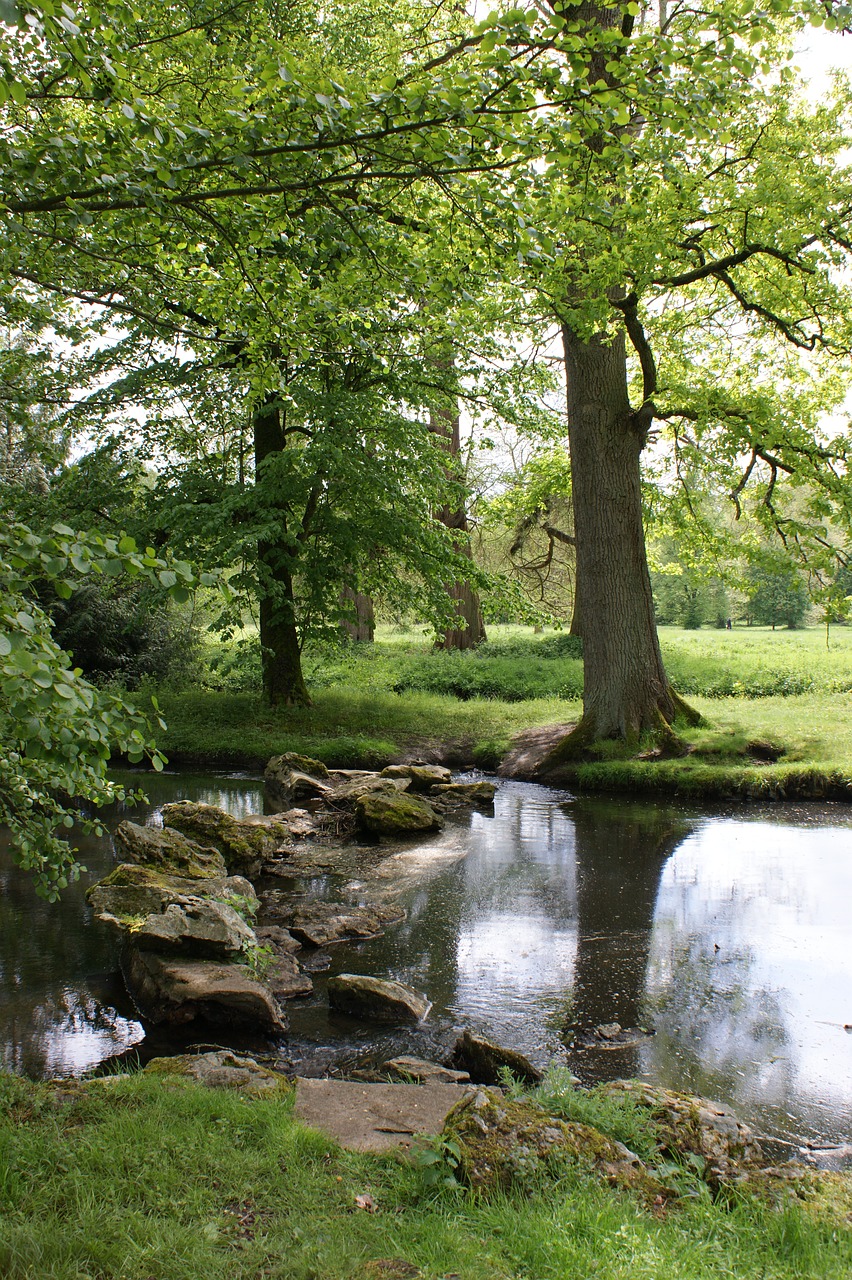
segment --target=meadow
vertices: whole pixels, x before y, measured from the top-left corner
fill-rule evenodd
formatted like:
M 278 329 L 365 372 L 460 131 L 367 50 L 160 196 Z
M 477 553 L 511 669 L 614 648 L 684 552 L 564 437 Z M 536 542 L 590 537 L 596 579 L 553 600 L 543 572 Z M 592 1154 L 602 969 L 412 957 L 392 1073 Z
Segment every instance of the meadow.
M 375 644 L 318 646 L 305 655 L 305 670 L 314 701 L 312 708 L 265 708 L 256 692 L 260 660 L 252 641 L 210 648 L 203 686 L 183 692 L 163 691 L 160 696 L 169 726 L 163 744 L 172 761 L 222 767 L 258 767 L 278 751 L 300 751 L 341 767 L 376 767 L 400 758 L 438 758 L 495 769 L 515 734 L 532 727 L 576 722 L 582 708 L 582 662 L 578 640 L 562 632 L 508 626 L 490 628 L 488 642 L 475 652 L 436 652 L 426 632 L 380 627 Z M 687 750 L 682 758 L 631 761 L 617 748 L 577 768 L 576 783 L 589 788 L 681 791 L 704 795 L 845 796 L 852 782 L 852 627 L 790 631 L 755 628 L 689 631 L 666 626 L 659 631 L 666 665 L 676 688 L 703 714 L 702 726 L 680 730 Z

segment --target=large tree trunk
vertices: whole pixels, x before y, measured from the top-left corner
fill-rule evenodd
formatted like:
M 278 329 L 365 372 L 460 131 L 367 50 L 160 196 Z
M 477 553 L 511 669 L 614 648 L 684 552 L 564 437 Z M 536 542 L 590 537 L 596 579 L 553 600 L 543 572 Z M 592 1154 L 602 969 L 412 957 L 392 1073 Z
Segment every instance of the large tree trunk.
M 487 640 L 478 592 L 466 581 L 457 581 L 446 586 L 448 594 L 454 603 L 454 609 L 460 620 L 460 626 L 446 630 L 436 647 L 446 649 L 473 649 Z M 459 415 L 440 408 L 430 414 L 430 430 L 442 438 L 443 446 L 451 458 L 457 459 L 461 451 Z M 444 505 L 436 515 L 447 528 L 458 532 L 459 536 L 454 542 L 455 550 L 472 559 L 467 518 L 464 508 L 454 510 Z
M 310 706 L 311 701 L 301 669 L 301 649 L 296 623 L 292 554 L 283 543 L 258 541 L 259 621 L 264 699 L 271 705 Z M 253 425 L 254 438 L 255 482 L 260 489 L 264 487 L 264 469 L 274 454 L 286 447 L 286 436 L 278 402 L 266 401 L 255 413 Z M 279 512 L 281 523 L 286 525 L 286 514 Z
M 563 331 L 566 371 L 569 446 L 571 458 L 577 561 L 577 611 L 582 620 L 584 655 L 584 714 L 578 727 L 542 762 L 541 773 L 546 774 L 598 740 L 616 738 L 635 744 L 644 731 L 662 732 L 665 737 L 677 714 L 689 711 L 672 689 L 663 666 L 656 629 L 650 577 L 646 557 L 640 486 L 640 455 L 647 427 L 643 416 L 632 412 L 628 396 L 625 342 L 622 332 L 611 338 L 598 335 L 586 341 L 566 327 Z

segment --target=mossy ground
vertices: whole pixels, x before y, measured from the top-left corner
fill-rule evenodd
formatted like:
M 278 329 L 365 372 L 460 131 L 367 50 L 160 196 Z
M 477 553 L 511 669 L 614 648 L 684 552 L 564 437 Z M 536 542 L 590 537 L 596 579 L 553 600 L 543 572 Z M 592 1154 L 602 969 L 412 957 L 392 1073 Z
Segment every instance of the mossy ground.
M 38 1085 L 0 1076 L 0 1275 L 9 1280 L 348 1280 L 393 1272 L 371 1264 L 390 1259 L 404 1259 L 427 1280 L 574 1280 L 601 1275 L 616 1280 L 844 1280 L 852 1271 L 852 1245 L 846 1193 L 838 1187 L 830 1199 L 773 1207 L 746 1194 L 725 1205 L 688 1197 L 657 1211 L 575 1169 L 534 1186 L 484 1199 L 457 1190 L 429 1191 L 421 1169 L 389 1156 L 354 1155 L 293 1121 L 291 1098 L 250 1098 L 181 1081 L 142 1075 L 92 1083 Z

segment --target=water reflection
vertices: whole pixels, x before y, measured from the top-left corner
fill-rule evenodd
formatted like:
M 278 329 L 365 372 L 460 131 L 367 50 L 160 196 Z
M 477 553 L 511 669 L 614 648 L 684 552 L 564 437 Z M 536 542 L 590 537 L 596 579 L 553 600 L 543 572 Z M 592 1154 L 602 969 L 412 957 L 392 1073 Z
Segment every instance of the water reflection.
M 683 808 L 606 800 L 575 800 L 542 788 L 509 783 L 500 787 L 493 816 L 479 813 L 387 864 L 384 875 L 357 888 L 327 876 L 296 882 L 302 890 L 337 899 L 344 893 L 395 895 L 407 909 L 407 920 L 380 939 L 332 948 L 330 973 L 348 970 L 398 978 L 428 992 L 434 1011 L 422 1028 L 382 1031 L 328 1014 L 324 972 L 315 973 L 315 996 L 289 1006 L 292 1033 L 280 1047 L 280 1058 L 309 1073 L 404 1051 L 442 1057 L 465 1025 L 519 1048 L 539 1062 L 563 1061 L 587 1080 L 633 1073 L 728 1102 L 759 1130 L 795 1140 L 848 1141 L 852 1098 L 852 972 L 846 916 L 852 892 L 848 809 L 831 806 L 743 810 L 710 816 Z M 91 922 L 82 890 L 112 864 L 108 844 L 94 842 L 83 851 L 92 873 L 53 907 L 34 898 L 26 881 L 0 853 L 0 1064 L 33 1075 L 80 1072 L 133 1045 L 144 1056 L 181 1046 L 162 1032 L 147 1037 L 117 977 L 117 948 L 111 934 Z M 240 814 L 263 811 L 264 795 L 256 779 L 176 775 L 151 779 L 151 807 L 178 798 L 204 800 Z M 594 1028 L 611 1023 L 652 1028 L 654 1035 L 613 1049 L 595 1041 Z

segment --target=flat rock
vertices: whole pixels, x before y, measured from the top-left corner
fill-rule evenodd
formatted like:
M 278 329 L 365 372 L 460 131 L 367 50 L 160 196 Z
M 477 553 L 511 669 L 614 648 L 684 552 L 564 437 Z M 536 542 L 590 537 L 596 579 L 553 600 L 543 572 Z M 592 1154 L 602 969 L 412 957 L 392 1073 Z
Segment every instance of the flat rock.
M 335 805 L 348 806 L 354 805 L 361 797 L 369 795 L 385 795 L 393 797 L 408 790 L 410 786 L 410 779 L 406 777 L 399 778 L 382 776 L 377 774 L 369 774 L 361 777 L 345 780 L 336 786 L 327 798 L 328 802 Z
M 124 973 L 129 992 L 145 1018 L 151 1022 L 181 1025 L 198 1020 L 214 1023 L 239 1026 L 262 1032 L 277 1034 L 286 1030 L 286 1021 L 269 989 L 253 977 L 245 966 L 210 960 L 193 960 L 169 957 L 132 949 L 124 962 Z
M 523 1055 L 515 1050 L 503 1047 L 465 1031 L 455 1044 L 451 1057 L 452 1064 L 457 1068 L 469 1072 L 471 1079 L 478 1083 L 489 1085 L 499 1084 L 501 1070 L 508 1069 L 515 1078 L 533 1084 L 540 1082 L 543 1074 Z
M 408 779 L 410 783 L 410 789 L 415 792 L 428 793 L 436 785 L 450 783 L 452 775 L 450 770 L 444 766 L 431 764 L 399 764 L 388 766 L 382 770 L 381 776 L 397 779 Z
M 286 928 L 275 925 L 255 927 L 256 937 L 261 944 L 270 946 L 276 954 L 292 954 L 301 949 L 301 944 Z
M 255 889 L 244 877 L 192 877 L 178 876 L 135 863 L 122 863 L 107 876 L 89 889 L 86 896 L 97 919 L 125 931 L 130 926 L 150 914 L 163 911 L 168 904 L 184 895 L 192 895 L 226 901 L 233 898 L 256 902 Z
M 251 878 L 259 873 L 265 860 L 289 844 L 292 838 L 288 823 L 277 816 L 256 815 L 245 818 L 237 818 L 215 806 L 191 802 L 180 802 L 164 806 L 162 811 L 165 827 L 176 830 L 203 845 L 217 849 L 223 857 L 229 872 L 237 872 Z
M 386 1061 L 381 1066 L 381 1070 L 421 1084 L 436 1082 L 458 1084 L 471 1082 L 468 1072 L 451 1069 L 443 1065 L 415 1057 L 403 1055 Z
M 427 802 L 414 796 L 402 794 L 393 795 L 379 792 L 363 795 L 356 801 L 355 811 L 357 826 L 374 834 L 401 835 L 437 830 L 443 825 L 442 819 Z
M 425 994 L 398 982 L 365 975 L 340 974 L 329 979 L 327 988 L 330 1007 L 337 1012 L 374 1021 L 389 1022 L 419 1022 L 425 1018 L 432 1004 Z
M 393 1148 L 410 1149 L 417 1134 L 434 1134 L 440 1132 L 448 1113 L 465 1095 L 464 1086 L 440 1083 L 424 1085 L 410 1084 L 368 1084 L 350 1081 L 320 1080 L 297 1078 L 295 1115 L 302 1122 L 320 1130 L 349 1150 L 371 1152 L 383 1151 Z
M 334 942 L 351 939 L 365 939 L 379 936 L 387 925 L 405 919 L 405 911 L 400 907 L 384 905 L 357 907 L 342 903 L 319 903 L 301 905 L 282 914 L 282 918 L 290 932 L 299 941 L 312 947 L 322 947 Z
M 169 902 L 162 911 L 150 914 L 127 931 L 134 947 L 168 953 L 211 958 L 233 958 L 257 942 L 254 931 L 229 904 L 198 896 L 182 895 Z
M 143 1070 L 147 1074 L 190 1078 L 209 1088 L 235 1089 L 250 1095 L 268 1095 L 274 1093 L 290 1093 L 291 1085 L 285 1077 L 262 1066 L 252 1058 L 238 1055 L 226 1050 L 198 1054 L 188 1054 L 152 1059 Z
M 140 825 L 124 820 L 115 830 L 114 839 L 117 851 L 124 860 L 156 868 L 166 872 L 188 877 L 223 877 L 228 874 L 225 862 L 220 852 L 215 848 L 201 846 L 195 841 L 174 830 Z

